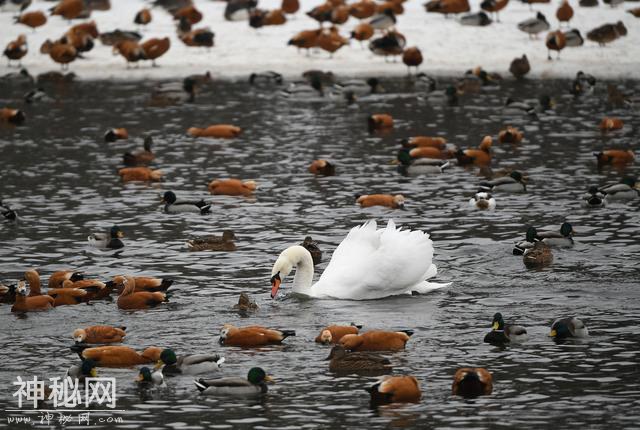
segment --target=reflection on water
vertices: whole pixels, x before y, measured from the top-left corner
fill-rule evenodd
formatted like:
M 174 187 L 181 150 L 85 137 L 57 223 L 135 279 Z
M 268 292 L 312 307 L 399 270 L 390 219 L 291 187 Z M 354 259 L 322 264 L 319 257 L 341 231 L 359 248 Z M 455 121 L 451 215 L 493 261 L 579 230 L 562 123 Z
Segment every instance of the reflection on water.
M 464 428 L 635 427 L 639 417 L 640 388 L 637 379 L 640 308 L 637 256 L 640 252 L 638 203 L 612 205 L 600 210 L 581 209 L 579 197 L 589 185 L 619 180 L 622 174 L 638 175 L 638 168 L 597 171 L 592 151 L 607 147 L 634 148 L 640 118 L 634 110 L 607 110 L 605 86 L 593 96 L 575 99 L 567 94 L 568 81 L 505 83 L 497 89 L 462 98 L 459 107 L 447 107 L 416 96 L 405 81 L 384 82 L 387 94 L 360 99 L 355 109 L 338 101 L 314 102 L 274 100 L 272 90 L 250 88 L 244 83 L 214 83 L 200 91 L 196 104 L 159 108 L 146 105 L 153 83 L 83 83 L 45 88 L 55 101 L 25 107 L 27 124 L 16 129 L 0 128 L 1 196 L 20 212 L 18 224 L 0 226 L 0 272 L 3 280 L 17 279 L 28 267 L 47 275 L 58 268 L 80 268 L 103 279 L 125 272 L 175 278 L 170 304 L 151 311 L 129 313 L 118 310 L 114 303 L 98 302 L 18 318 L 1 305 L 3 358 L 0 370 L 0 403 L 14 406 L 12 382 L 17 375 L 59 376 L 77 357 L 68 349 L 73 329 L 101 322 L 128 326 L 126 344 L 140 349 L 150 345 L 169 346 L 181 353 L 220 351 L 228 358 L 220 374 L 244 376 L 249 368 L 258 364 L 278 379 L 266 397 L 256 400 L 199 397 L 190 377 L 169 378 L 167 388 L 140 394 L 135 385 L 136 370 L 102 369 L 102 376 L 117 376 L 121 426 L 248 428 L 358 428 L 417 427 Z M 391 217 L 406 227 L 425 229 L 433 235 L 440 281 L 454 281 L 454 286 L 422 297 L 399 297 L 367 302 L 301 300 L 291 297 L 273 301 L 269 298 L 269 271 L 279 251 L 311 234 L 325 252 L 324 269 L 330 254 L 350 227 L 371 218 L 384 222 Z M 340 376 L 328 372 L 328 349 L 312 343 L 321 325 L 355 322 L 369 328 L 415 328 L 406 351 L 389 355 L 396 373 L 412 373 L 420 379 L 425 396 L 420 404 L 369 410 L 367 388 L 376 378 L 352 375 Z M 437 176 L 402 177 L 392 164 L 399 138 L 420 134 L 441 135 L 461 147 L 476 147 L 484 134 L 495 134 L 507 123 L 526 132 L 523 145 L 494 145 L 494 170 L 509 168 L 525 171 L 530 179 L 527 194 L 496 194 L 497 210 L 489 213 L 470 211 L 467 203 L 481 177 L 477 171 L 454 167 Z M 553 265 L 540 271 L 526 270 L 520 258 L 510 255 L 514 240 L 523 238 L 527 225 L 557 229 L 566 218 L 577 232 L 575 248 L 556 251 Z M 285 345 L 255 350 L 219 347 L 216 336 L 223 323 L 266 325 L 298 331 Z M 116 173 L 125 151 L 140 148 L 145 135 L 153 134 L 157 165 L 166 176 L 159 185 L 122 184 Z M 486 366 L 494 373 L 494 395 L 470 401 L 450 397 L 450 384 L 455 368 L 465 365 Z M 501 349 L 481 343 L 496 310 L 529 329 L 529 342 Z M 556 344 L 545 335 L 556 316 L 580 315 L 593 335 L 587 341 Z M 544 90 L 555 95 L 559 107 L 537 119 L 503 112 L 505 98 L 535 98 Z M 174 190 L 180 199 L 203 198 L 214 202 L 211 216 L 162 214 L 160 196 L 166 190 Z M 184 241 L 194 236 L 219 233 L 232 228 L 238 237 L 236 253 L 188 252 Z M 208 195 L 206 184 L 214 178 L 254 179 L 260 184 L 254 200 Z M 126 247 L 120 254 L 97 252 L 86 247 L 88 233 L 106 230 L 115 223 L 124 230 Z M 229 122 L 244 128 L 242 136 L 233 140 L 196 140 L 186 136 L 187 127 Z M 404 193 L 407 210 L 361 209 L 354 204 L 356 194 L 377 192 Z M 365 119 L 372 112 L 390 112 L 397 119 L 394 132 L 383 135 L 369 135 Z M 338 174 L 333 177 L 311 177 L 306 168 L 314 157 L 334 160 Z M 241 290 L 255 296 L 261 309 L 248 317 L 232 310 Z M 604 114 L 622 118 L 627 125 L 622 131 L 602 136 L 596 127 Z M 26 88 L 1 87 L 0 105 L 20 106 Z M 105 144 L 101 135 L 110 127 L 127 127 L 131 139 Z M 638 82 L 624 82 L 626 90 L 640 90 Z

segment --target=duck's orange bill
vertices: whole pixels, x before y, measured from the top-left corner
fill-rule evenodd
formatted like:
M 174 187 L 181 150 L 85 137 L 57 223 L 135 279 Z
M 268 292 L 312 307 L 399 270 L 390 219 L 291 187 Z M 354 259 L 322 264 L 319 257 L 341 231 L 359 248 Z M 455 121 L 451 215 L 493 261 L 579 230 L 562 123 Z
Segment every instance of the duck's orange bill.
M 271 295 L 271 296 L 273 300 L 276 296 L 278 292 L 281 282 L 281 280 L 278 273 L 271 278 L 271 286 L 272 284 Z

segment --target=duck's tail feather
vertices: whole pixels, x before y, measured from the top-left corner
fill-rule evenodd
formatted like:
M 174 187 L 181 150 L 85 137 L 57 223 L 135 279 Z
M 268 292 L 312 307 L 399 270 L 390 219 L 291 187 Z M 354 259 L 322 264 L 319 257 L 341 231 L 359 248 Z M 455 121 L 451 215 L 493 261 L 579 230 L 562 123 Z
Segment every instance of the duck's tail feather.
M 208 387 L 204 382 L 203 378 L 198 380 L 194 380 L 194 383 L 198 390 L 201 392 L 205 391 Z
M 295 330 L 278 330 L 282 333 L 283 339 L 290 336 L 296 336 L 296 334 Z

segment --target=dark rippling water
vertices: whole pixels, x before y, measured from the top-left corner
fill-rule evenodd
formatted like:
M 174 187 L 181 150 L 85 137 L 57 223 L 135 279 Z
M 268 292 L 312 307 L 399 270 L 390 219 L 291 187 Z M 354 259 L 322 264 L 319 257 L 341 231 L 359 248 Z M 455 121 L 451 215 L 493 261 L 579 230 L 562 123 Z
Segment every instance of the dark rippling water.
M 597 169 L 591 152 L 608 146 L 636 147 L 640 122 L 637 111 L 606 108 L 606 87 L 599 87 L 593 96 L 575 99 L 567 93 L 568 81 L 506 82 L 497 89 L 463 97 L 458 108 L 421 100 L 404 80 L 385 82 L 387 94 L 360 101 L 356 109 L 337 101 L 293 102 L 274 97 L 274 90 L 250 88 L 246 83 L 215 82 L 201 90 L 196 103 L 166 108 L 148 107 L 152 82 L 83 82 L 45 88 L 55 101 L 23 106 L 28 117 L 25 127 L 0 128 L 1 196 L 20 212 L 19 223 L 0 225 L 0 277 L 15 281 L 27 268 L 37 268 L 45 278 L 56 269 L 77 268 L 104 280 L 122 272 L 175 278 L 170 304 L 149 311 L 123 312 L 110 301 L 57 309 L 20 318 L 10 313 L 10 305 L 0 306 L 2 354 L 0 401 L 8 410 L 16 406 L 13 383 L 18 375 L 60 376 L 77 358 L 69 349 L 72 329 L 100 323 L 128 326 L 127 346 L 168 346 L 180 353 L 217 351 L 228 358 L 220 375 L 245 375 L 249 367 L 261 365 L 278 381 L 261 400 L 200 398 L 190 377 L 168 379 L 168 389 L 142 396 L 133 383 L 138 371 L 101 369 L 101 376 L 118 376 L 118 412 L 124 427 L 219 428 L 541 428 L 637 428 L 640 417 L 639 352 L 640 216 L 638 200 L 597 210 L 582 209 L 578 199 L 588 186 L 640 174 L 637 164 L 623 171 Z M 325 253 L 324 269 L 331 253 L 351 227 L 371 218 L 384 224 L 390 217 L 403 226 L 425 230 L 433 236 L 440 281 L 452 281 L 452 287 L 424 296 L 391 298 L 364 302 L 270 298 L 270 269 L 280 251 L 312 234 Z M 402 178 L 391 164 L 399 138 L 420 134 L 443 136 L 462 147 L 477 146 L 484 134 L 495 134 L 507 123 L 524 130 L 527 139 L 519 146 L 495 144 L 493 169 L 513 168 L 525 171 L 530 179 L 527 194 L 498 194 L 495 212 L 470 212 L 467 201 L 481 178 L 477 171 L 453 167 L 443 175 Z M 390 355 L 397 374 L 417 375 L 425 394 L 420 404 L 371 410 L 365 388 L 375 379 L 358 376 L 338 377 L 327 371 L 327 348 L 312 343 L 319 329 L 326 324 L 355 322 L 370 328 L 415 328 L 406 350 Z M 513 243 L 523 237 L 527 225 L 557 229 L 566 218 L 577 231 L 575 247 L 556 251 L 553 265 L 543 270 L 529 271 L 511 252 Z M 222 323 L 259 324 L 298 331 L 281 346 L 259 349 L 220 348 L 217 335 Z M 124 151 L 139 148 L 146 134 L 153 134 L 158 165 L 166 177 L 160 184 L 122 184 L 117 174 Z M 464 365 L 485 366 L 494 373 L 494 394 L 470 402 L 450 396 L 453 371 Z M 502 349 L 481 342 L 496 311 L 528 328 L 530 341 Z M 501 107 L 506 97 L 535 98 L 544 91 L 554 94 L 558 103 L 556 111 L 537 118 L 505 115 Z M 188 237 L 220 232 L 227 228 L 237 232 L 237 253 L 189 253 L 184 243 Z M 179 197 L 212 199 L 214 211 L 210 216 L 163 214 L 159 202 L 163 190 L 175 190 Z M 546 336 L 554 318 L 574 314 L 584 319 L 592 334 L 586 341 L 556 344 Z M 256 199 L 208 196 L 206 185 L 211 179 L 230 177 L 258 180 Z M 120 255 L 102 254 L 86 247 L 88 233 L 107 229 L 116 222 L 126 232 L 126 247 Z M 408 200 L 406 210 L 362 209 L 353 203 L 356 193 L 402 192 Z M 229 122 L 244 128 L 242 136 L 234 140 L 195 140 L 184 135 L 187 127 Z M 396 119 L 395 131 L 387 135 L 369 135 L 365 119 L 371 112 L 390 112 Z M 314 177 L 306 171 L 311 159 L 328 158 L 337 163 L 337 177 Z M 246 318 L 231 310 L 241 290 L 253 295 L 261 310 Z M 623 131 L 604 136 L 596 128 L 604 114 L 621 117 L 626 123 Z M 25 89 L 5 86 L 0 87 L 0 105 L 21 106 Z M 131 139 L 108 144 L 101 139 L 106 128 L 127 127 Z M 616 82 L 630 91 L 640 92 L 639 82 Z

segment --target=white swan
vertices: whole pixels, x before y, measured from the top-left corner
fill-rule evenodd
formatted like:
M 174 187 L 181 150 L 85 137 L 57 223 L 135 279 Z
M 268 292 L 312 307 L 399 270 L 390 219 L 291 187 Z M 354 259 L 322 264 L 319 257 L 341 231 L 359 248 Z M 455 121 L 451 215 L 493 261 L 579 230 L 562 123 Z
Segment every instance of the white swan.
M 271 282 L 272 286 L 271 297 L 275 298 L 283 278 L 296 268 L 293 284 L 293 292 L 317 298 L 330 298 L 354 300 L 376 299 L 389 296 L 414 292 L 423 293 L 450 285 L 426 282 L 425 280 L 437 275 L 437 267 L 432 263 L 433 249 L 429 235 L 421 231 L 403 231 L 397 229 L 393 220 L 389 220 L 386 228 L 378 230 L 376 221 L 370 221 L 361 226 L 354 227 L 334 252 L 330 262 L 318 281 L 312 285 L 314 270 L 311 254 L 303 246 L 292 246 L 282 252 L 273 266 Z

